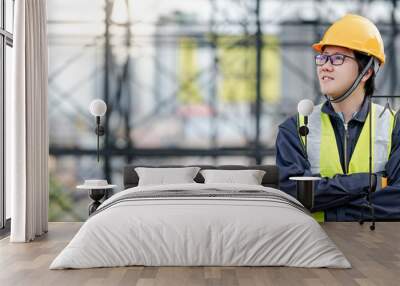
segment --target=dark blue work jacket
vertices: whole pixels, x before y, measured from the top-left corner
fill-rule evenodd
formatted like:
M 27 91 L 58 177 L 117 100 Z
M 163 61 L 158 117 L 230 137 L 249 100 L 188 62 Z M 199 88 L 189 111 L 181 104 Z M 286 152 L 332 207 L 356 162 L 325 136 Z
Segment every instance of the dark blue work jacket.
M 369 178 L 368 173 L 357 173 L 349 175 L 339 174 L 330 179 L 326 177 L 316 183 L 314 207 L 313 211 L 324 210 L 327 221 L 352 221 L 359 220 L 362 206 L 367 204 L 367 195 L 369 187 Z M 311 173 L 310 164 L 305 157 L 298 133 L 297 115 L 288 119 L 280 125 L 276 143 L 276 162 L 280 172 L 280 189 L 295 197 L 296 193 L 296 183 L 288 178 L 292 176 L 303 176 L 320 175 Z M 400 119 L 399 111 L 395 118 L 395 124 L 392 135 L 392 143 L 390 156 L 385 168 L 389 186 L 372 193 L 371 199 L 375 209 L 375 216 L 377 220 L 400 220 Z M 349 140 L 348 141 L 347 156 L 350 160 L 368 113 L 368 100 L 364 100 L 361 108 L 348 123 Z M 345 131 L 343 122 L 339 115 L 335 112 L 330 102 L 326 100 L 321 111 L 329 115 L 334 130 L 342 167 L 344 170 L 344 151 L 343 140 Z M 370 212 L 366 209 L 364 217 L 370 218 Z

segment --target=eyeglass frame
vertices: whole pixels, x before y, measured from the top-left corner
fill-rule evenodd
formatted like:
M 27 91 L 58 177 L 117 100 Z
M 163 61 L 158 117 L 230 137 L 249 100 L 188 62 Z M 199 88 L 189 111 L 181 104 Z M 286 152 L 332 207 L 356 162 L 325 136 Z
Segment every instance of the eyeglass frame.
M 314 60 L 315 58 L 315 65 L 317 66 L 321 66 L 325 65 L 328 61 L 329 60 L 331 64 L 331 65 L 336 66 L 340 66 L 344 64 L 346 58 L 349 58 L 354 60 L 358 64 L 357 58 L 346 55 L 338 53 L 336 53 L 331 55 L 325 54 L 319 54 L 315 55 Z M 342 63 L 338 64 L 334 64 L 332 58 L 334 56 L 339 56 L 343 56 L 343 60 Z M 325 56 L 326 58 L 325 62 L 322 64 L 317 64 L 317 57 L 320 56 Z

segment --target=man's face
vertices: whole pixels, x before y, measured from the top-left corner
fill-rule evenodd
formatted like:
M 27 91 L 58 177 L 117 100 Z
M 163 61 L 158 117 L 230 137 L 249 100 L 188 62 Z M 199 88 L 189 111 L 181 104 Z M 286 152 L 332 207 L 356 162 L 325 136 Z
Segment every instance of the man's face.
M 320 66 L 317 66 L 317 72 L 321 90 L 322 93 L 333 98 L 336 98 L 344 94 L 354 82 L 358 75 L 358 65 L 355 59 L 353 51 L 349 49 L 341 47 L 335 46 L 326 46 L 322 54 L 325 55 L 333 55 L 338 54 L 348 56 L 344 58 L 343 64 L 339 65 L 333 65 L 328 58 L 326 63 Z

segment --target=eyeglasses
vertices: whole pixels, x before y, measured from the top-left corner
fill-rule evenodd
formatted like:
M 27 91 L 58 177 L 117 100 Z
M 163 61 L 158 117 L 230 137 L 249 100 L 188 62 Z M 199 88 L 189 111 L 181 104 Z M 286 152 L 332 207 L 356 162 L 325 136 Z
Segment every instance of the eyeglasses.
M 325 64 L 328 60 L 329 58 L 330 63 L 335 66 L 339 66 L 343 64 L 346 58 L 350 58 L 354 60 L 357 60 L 353 57 L 341 54 L 335 54 L 331 55 L 323 54 L 319 54 L 315 56 L 315 63 L 317 66 L 321 66 Z

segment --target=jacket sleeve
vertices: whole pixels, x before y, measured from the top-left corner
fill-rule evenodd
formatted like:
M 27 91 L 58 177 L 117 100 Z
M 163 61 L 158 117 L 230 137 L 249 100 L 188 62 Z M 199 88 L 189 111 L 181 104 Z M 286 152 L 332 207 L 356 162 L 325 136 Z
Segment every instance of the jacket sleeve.
M 400 217 L 400 147 L 400 115 L 399 111 L 396 115 L 396 124 L 393 130 L 392 137 L 392 142 L 390 156 L 385 168 L 388 179 L 388 186 L 372 194 L 372 201 L 375 207 L 375 212 L 378 218 L 383 219 L 399 219 Z
M 288 178 L 294 176 L 320 176 L 320 174 L 311 174 L 310 164 L 305 157 L 304 150 L 298 134 L 297 127 L 296 117 L 291 117 L 280 125 L 276 142 L 276 163 L 279 168 L 280 176 L 280 186 L 283 191 L 295 197 L 296 197 L 296 183 Z M 348 175 L 337 175 L 332 178 L 325 177 L 318 181 L 315 186 L 314 207 L 315 211 L 344 205 L 352 200 L 363 196 L 367 193 L 369 185 L 368 173 L 359 173 Z

